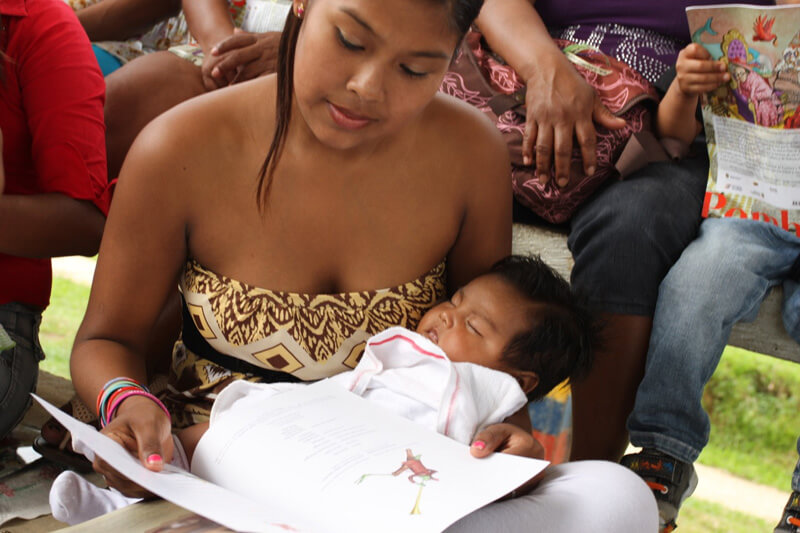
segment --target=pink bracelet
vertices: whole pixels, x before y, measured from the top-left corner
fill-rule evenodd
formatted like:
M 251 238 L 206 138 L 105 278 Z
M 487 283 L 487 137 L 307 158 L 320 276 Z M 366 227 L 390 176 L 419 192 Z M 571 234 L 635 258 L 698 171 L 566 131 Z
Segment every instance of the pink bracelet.
M 131 390 L 124 393 L 115 398 L 113 403 L 108 410 L 107 423 L 110 423 L 116 411 L 122 402 L 126 399 L 133 396 L 144 396 L 155 402 L 165 413 L 170 421 L 171 423 L 171 416 L 165 405 L 154 395 L 146 391 L 137 389 L 138 390 Z

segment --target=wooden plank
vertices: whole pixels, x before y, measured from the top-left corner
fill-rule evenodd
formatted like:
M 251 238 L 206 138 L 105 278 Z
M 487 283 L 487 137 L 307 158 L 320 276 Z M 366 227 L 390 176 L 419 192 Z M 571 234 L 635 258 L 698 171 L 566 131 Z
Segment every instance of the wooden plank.
M 757 319 L 751 323 L 740 323 L 735 326 L 728 344 L 749 350 L 793 361 L 800 363 L 800 347 L 786 332 L 783 326 L 781 313 L 782 289 L 778 288 L 773 290 L 762 305 Z M 513 253 L 526 254 L 535 253 L 568 279 L 574 262 L 566 245 L 566 231 L 547 227 L 515 223 L 513 230 Z
M 63 533 L 105 533 L 109 532 L 144 533 L 167 523 L 194 514 L 165 500 L 158 499 L 137 503 L 75 526 L 58 529 Z

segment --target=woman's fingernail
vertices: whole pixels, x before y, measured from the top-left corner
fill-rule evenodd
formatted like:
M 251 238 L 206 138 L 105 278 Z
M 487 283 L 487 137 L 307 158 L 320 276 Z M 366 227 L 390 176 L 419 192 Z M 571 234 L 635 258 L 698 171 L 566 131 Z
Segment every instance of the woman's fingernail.
M 484 442 L 479 440 L 472 443 L 472 446 L 480 450 L 486 449 L 485 448 L 486 446 Z
M 158 454 L 152 454 L 147 457 L 147 463 L 150 464 L 162 463 L 163 461 L 162 457 Z
M 563 187 L 567 185 L 569 180 L 565 177 L 560 177 L 562 178 L 558 178 L 557 182 L 560 187 Z
M 531 165 L 531 157 L 529 156 L 524 156 L 523 158 L 523 162 L 525 166 Z
M 217 48 L 216 46 L 211 49 L 211 54 L 214 55 L 218 55 L 218 46 Z
M 587 170 L 587 176 L 590 176 L 594 174 L 596 170 L 597 169 L 593 166 L 589 166 Z

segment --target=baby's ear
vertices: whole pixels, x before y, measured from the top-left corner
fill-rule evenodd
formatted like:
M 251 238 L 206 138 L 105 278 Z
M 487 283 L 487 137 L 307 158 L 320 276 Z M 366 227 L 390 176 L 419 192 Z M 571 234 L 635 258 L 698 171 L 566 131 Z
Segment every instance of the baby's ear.
M 539 377 L 537 373 L 530 371 L 524 371 L 517 370 L 513 374 L 526 395 L 528 395 L 539 385 Z

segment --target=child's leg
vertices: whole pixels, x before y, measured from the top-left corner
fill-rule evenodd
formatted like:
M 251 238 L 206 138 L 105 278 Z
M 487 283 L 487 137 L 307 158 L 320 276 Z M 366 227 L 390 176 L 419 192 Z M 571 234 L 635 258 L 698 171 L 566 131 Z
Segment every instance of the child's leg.
M 698 238 L 686 249 L 661 284 L 647 358 L 645 376 L 638 389 L 633 411 L 628 421 L 631 443 L 647 449 L 641 453 L 627 456 L 622 461 L 650 484 L 658 502 L 662 531 L 672 531 L 681 503 L 692 494 L 698 480 L 692 464 L 708 441 L 710 423 L 701 403 L 703 389 L 716 368 L 733 326 L 738 321 L 754 319 L 763 300 L 771 287 L 791 277 L 792 268 L 800 253 L 800 239 L 785 230 L 758 221 L 708 219 L 702 223 Z
M 792 478 L 792 492 L 779 522 L 775 528 L 773 533 L 796 533 L 800 532 L 800 438 L 798 438 L 797 447 L 799 457 Z
M 754 319 L 763 300 L 770 288 L 787 278 L 800 252 L 800 240 L 789 232 L 766 223 L 745 220 L 709 219 L 703 222 L 698 238 L 688 247 L 661 284 L 646 366 L 646 374 L 638 390 L 634 410 L 627 424 L 633 445 L 658 449 L 686 462 L 694 462 L 707 442 L 710 422 L 701 404 L 703 388 L 715 370 L 733 325 L 738 321 Z

